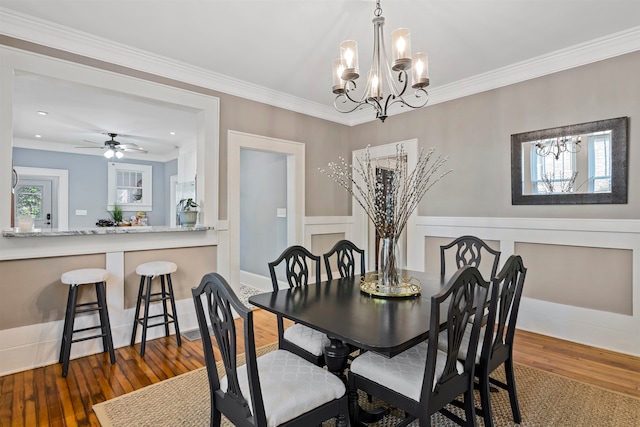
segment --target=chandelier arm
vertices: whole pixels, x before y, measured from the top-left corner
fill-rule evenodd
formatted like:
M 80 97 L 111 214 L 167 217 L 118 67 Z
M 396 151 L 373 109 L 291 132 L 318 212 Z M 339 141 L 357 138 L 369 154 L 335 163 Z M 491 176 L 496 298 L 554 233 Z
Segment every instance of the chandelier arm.
M 403 105 L 413 109 L 418 109 L 423 107 L 428 103 L 429 99 L 428 92 L 425 90 L 421 88 L 422 89 L 416 90 L 416 94 L 419 91 L 423 91 L 426 96 L 423 102 L 419 104 L 415 105 L 413 105 L 408 102 L 403 98 L 399 97 L 391 102 L 389 102 L 389 106 L 397 103 L 401 103 Z M 421 98 L 417 96 L 416 96 L 416 98 Z
M 338 101 L 341 97 L 349 99 L 348 97 L 347 97 L 343 94 L 338 94 L 334 100 L 334 106 L 337 111 L 341 113 L 350 113 L 354 111 L 359 108 L 362 104 L 363 103 L 355 103 L 355 107 L 354 105 L 353 108 L 345 110 L 346 109 L 341 109 L 338 105 L 339 101 L 341 104 L 346 104 L 347 100 Z

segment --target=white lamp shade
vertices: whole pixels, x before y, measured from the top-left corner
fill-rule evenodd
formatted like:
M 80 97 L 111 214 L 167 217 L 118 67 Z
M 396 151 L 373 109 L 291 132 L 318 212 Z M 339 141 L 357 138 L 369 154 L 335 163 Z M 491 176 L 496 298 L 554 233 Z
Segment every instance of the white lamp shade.
M 340 43 L 340 55 L 341 63 L 343 67 L 342 80 L 356 80 L 359 76 L 359 66 L 358 59 L 357 42 L 354 40 L 347 40 Z
M 111 148 L 104 153 L 104 157 L 108 158 L 108 159 L 113 157 L 115 153 L 114 152 Z
M 428 59 L 428 54 L 423 52 L 419 52 L 413 55 L 412 83 L 412 88 L 421 88 L 425 87 L 429 85 L 429 78 Z
M 374 99 L 378 99 L 382 98 L 382 93 L 381 82 L 378 75 L 374 70 L 370 70 L 368 78 L 368 86 L 369 88 L 368 97 Z
M 120 151 L 116 151 L 115 154 L 115 156 L 119 159 L 123 157 L 123 153 Z
M 411 42 L 409 29 L 403 28 L 399 28 L 392 32 L 391 38 L 392 44 L 392 55 L 393 61 L 392 68 L 394 71 L 405 70 L 409 69 L 412 65 L 411 54 Z
M 337 58 L 338 59 L 334 59 L 332 68 L 333 92 L 335 94 L 339 94 L 344 92 L 344 80 L 342 80 L 342 75 L 344 70 L 341 59 Z

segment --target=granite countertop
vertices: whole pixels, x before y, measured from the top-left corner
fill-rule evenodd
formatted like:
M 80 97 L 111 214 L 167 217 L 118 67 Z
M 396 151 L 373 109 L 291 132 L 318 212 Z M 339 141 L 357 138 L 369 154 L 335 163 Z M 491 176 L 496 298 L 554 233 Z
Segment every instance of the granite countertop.
M 214 227 L 196 225 L 198 226 L 191 227 L 148 226 L 107 227 L 83 228 L 79 229 L 59 230 L 61 229 L 46 230 L 36 229 L 28 232 L 20 231 L 16 228 L 1 231 L 3 237 L 15 237 L 19 238 L 32 237 L 44 237 L 67 236 L 90 235 L 125 234 L 148 233 L 181 232 L 188 232 L 214 230 Z

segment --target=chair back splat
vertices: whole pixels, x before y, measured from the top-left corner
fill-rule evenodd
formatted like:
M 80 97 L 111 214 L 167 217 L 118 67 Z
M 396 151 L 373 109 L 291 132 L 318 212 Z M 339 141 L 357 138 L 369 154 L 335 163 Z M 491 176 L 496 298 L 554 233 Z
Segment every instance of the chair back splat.
M 220 427 L 222 413 L 237 427 L 267 427 L 278 426 L 305 427 L 319 424 L 333 417 L 337 417 L 336 426 L 347 427 L 347 400 L 346 389 L 342 381 L 332 374 L 287 351 L 275 350 L 257 358 L 253 326 L 253 313 L 238 298 L 224 278 L 216 273 L 209 273 L 203 277 L 199 286 L 192 291 L 203 346 L 210 389 L 211 411 L 211 427 Z M 237 366 L 237 348 L 238 342 L 233 314 L 235 310 L 242 320 L 246 365 Z M 208 327 L 207 314 L 221 355 L 225 374 L 223 378 L 219 378 L 215 357 Z M 288 393 L 291 399 L 282 398 Z
M 279 290 L 279 284 L 276 269 L 283 264 L 288 285 L 291 289 L 308 291 L 307 286 L 311 283 L 320 283 L 321 279 L 320 270 L 320 256 L 314 255 L 303 246 L 295 245 L 285 249 L 277 259 L 268 263 L 274 293 Z M 277 319 L 279 343 L 279 347 L 292 352 L 319 366 L 325 366 L 324 348 L 330 344 L 330 340 L 325 334 L 301 324 L 296 324 L 285 330 L 282 316 L 278 315 Z M 314 265 L 314 270 L 310 269 L 310 265 Z M 315 278 L 311 273 L 315 271 Z
M 337 268 L 341 278 L 352 277 L 356 275 L 356 254 L 359 254 L 359 259 L 360 269 L 359 274 L 364 277 L 365 271 L 365 250 L 359 248 L 349 240 L 339 240 L 330 251 L 323 255 L 325 265 L 327 274 L 327 280 L 332 280 L 333 276 L 330 260 L 335 254 Z
M 466 347 L 475 352 L 478 345 L 483 319 L 483 314 L 488 298 L 491 304 L 495 304 L 497 288 L 484 280 L 476 267 L 464 266 L 457 271 L 447 284 L 438 294 L 431 297 L 431 309 L 428 339 L 390 359 L 369 351 L 354 359 L 349 376 L 350 386 L 378 397 L 408 414 L 400 425 L 406 425 L 418 418 L 421 426 L 430 425 L 430 416 L 438 411 L 461 425 L 476 425 L 475 412 L 473 401 L 475 359 L 473 355 L 459 362 L 458 355 L 461 348 Z M 460 395 L 464 396 L 465 420 L 445 408 Z M 446 352 L 438 349 L 439 335 L 443 327 L 448 345 Z
M 480 269 L 483 253 L 486 252 L 488 257 L 492 258 L 491 270 L 489 280 L 491 280 L 495 277 L 499 263 L 501 252 L 493 249 L 485 242 L 481 239 L 477 237 L 469 235 L 465 235 L 457 238 L 447 245 L 440 246 L 441 277 L 445 275 L 446 265 L 446 261 L 445 254 L 455 249 L 455 266 L 456 270 L 467 265 L 473 266 Z

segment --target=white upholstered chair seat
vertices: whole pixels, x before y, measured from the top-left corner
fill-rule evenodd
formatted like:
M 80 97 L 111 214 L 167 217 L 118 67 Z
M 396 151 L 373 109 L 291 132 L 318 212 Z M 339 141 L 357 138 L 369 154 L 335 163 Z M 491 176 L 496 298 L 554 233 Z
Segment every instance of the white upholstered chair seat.
M 355 358 L 352 362 L 350 368 L 352 372 L 368 379 L 419 402 L 425 372 L 428 347 L 427 342 L 423 342 L 391 358 L 386 357 L 369 351 Z M 436 383 L 435 379 L 439 378 L 444 370 L 446 359 L 446 354 L 438 350 L 434 378 L 434 387 Z M 460 374 L 464 371 L 463 363 L 457 362 L 457 369 Z
M 470 328 L 467 328 L 464 333 L 458 354 L 458 359 L 463 360 L 465 359 L 470 340 L 471 332 Z M 482 328 L 479 333 L 479 340 L 476 353 L 475 362 L 477 364 L 479 364 L 482 351 L 485 332 L 486 329 Z M 439 350 L 446 352 L 448 347 L 447 340 L 446 331 L 442 331 L 439 335 L 438 340 L 438 344 Z M 494 336 L 495 339 L 495 333 Z
M 315 356 L 322 356 L 324 348 L 330 344 L 329 338 L 323 333 L 314 329 L 301 324 L 294 324 L 285 330 L 283 335 L 286 340 L 302 348 Z
M 70 271 L 63 273 L 61 277 L 61 281 L 63 284 L 74 285 L 88 284 L 93 283 L 104 282 L 109 278 L 109 273 L 105 269 L 93 268 L 88 268 L 86 269 L 79 269 Z
M 167 261 L 153 261 L 138 265 L 136 269 L 136 274 L 143 276 L 149 276 L 154 277 L 173 273 L 177 270 L 177 266 L 175 263 Z
M 258 372 L 268 427 L 274 427 L 280 425 L 335 399 L 342 397 L 346 391 L 345 385 L 338 377 L 292 353 L 284 350 L 276 350 L 257 358 Z M 251 408 L 251 398 L 249 390 L 246 365 L 237 368 L 240 387 Z M 227 392 L 227 376 L 220 380 L 220 390 Z

